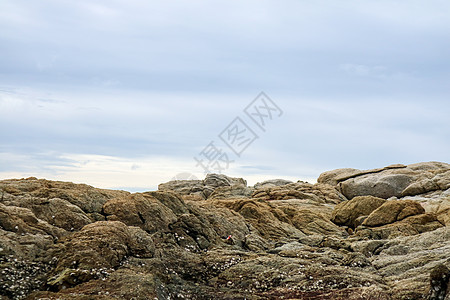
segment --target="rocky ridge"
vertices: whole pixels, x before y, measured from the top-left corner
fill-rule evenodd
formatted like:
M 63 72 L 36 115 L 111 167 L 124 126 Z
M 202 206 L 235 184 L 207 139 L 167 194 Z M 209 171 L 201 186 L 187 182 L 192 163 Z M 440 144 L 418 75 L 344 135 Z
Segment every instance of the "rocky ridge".
M 450 237 L 450 164 L 430 162 L 410 165 L 395 165 L 372 170 L 340 169 L 322 173 L 315 184 L 276 179 L 249 186 L 244 179 L 209 173 L 204 180 L 173 181 L 161 184 L 157 191 L 137 193 L 99 189 L 86 185 L 32 178 L 0 180 L 0 299 L 398 299 L 449 299 Z

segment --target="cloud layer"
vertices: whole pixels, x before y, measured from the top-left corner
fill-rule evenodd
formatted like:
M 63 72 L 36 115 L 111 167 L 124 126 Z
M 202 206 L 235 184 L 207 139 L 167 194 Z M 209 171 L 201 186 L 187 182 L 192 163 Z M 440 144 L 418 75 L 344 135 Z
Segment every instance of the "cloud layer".
M 244 109 L 261 91 L 265 91 L 284 112 L 282 117 L 271 122 L 266 132 L 255 130 L 259 137 L 240 157 L 232 156 L 235 161 L 225 173 L 249 178 L 251 182 L 271 177 L 314 180 L 324 170 L 341 167 L 370 168 L 393 163 L 408 163 L 431 160 L 450 161 L 449 87 L 450 5 L 447 1 L 411 1 L 407 3 L 387 1 L 348 3 L 332 1 L 283 1 L 213 1 L 166 2 L 126 1 L 56 1 L 22 2 L 5 0 L 0 3 L 0 172 L 1 178 L 31 176 L 78 181 L 111 188 L 150 189 L 179 172 L 189 172 L 202 175 L 193 158 L 213 140 L 234 155 L 217 137 L 236 116 L 245 119 Z

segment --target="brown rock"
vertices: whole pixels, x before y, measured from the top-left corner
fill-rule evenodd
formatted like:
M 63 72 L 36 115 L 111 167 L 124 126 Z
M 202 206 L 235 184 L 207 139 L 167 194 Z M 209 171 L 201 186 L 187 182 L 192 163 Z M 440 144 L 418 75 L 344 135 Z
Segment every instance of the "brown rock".
M 169 299 L 168 293 L 164 291 L 161 283 L 155 275 L 151 273 L 138 272 L 128 269 L 123 269 L 112 273 L 108 276 L 97 279 L 93 279 L 87 282 L 83 282 L 73 287 L 64 289 L 58 292 L 44 291 L 36 292 L 30 295 L 27 299 L 69 300 L 104 299 L 131 299 L 142 300 L 162 298 Z
M 47 199 L 32 197 L 22 197 L 18 199 L 15 199 L 14 203 L 23 207 L 29 208 L 35 215 L 37 217 L 53 225 L 68 231 L 78 230 L 88 224 L 94 222 L 82 209 L 66 200 L 58 198 Z
M 257 229 L 248 224 L 243 216 L 239 213 L 221 206 L 216 206 L 209 201 L 201 204 L 198 214 L 204 215 L 209 224 L 209 228 L 213 230 L 217 235 L 219 237 L 224 240 L 231 235 L 236 244 L 242 246 L 243 241 L 245 243 L 246 236 L 251 234 L 256 235 L 252 237 L 256 240 L 259 235 Z M 251 236 L 249 240 L 253 240 Z
M 176 192 L 181 195 L 189 195 L 196 194 L 200 195 L 203 190 L 204 186 L 203 181 L 201 180 L 173 180 L 168 182 L 159 184 L 158 186 L 158 190 L 161 191 L 171 191 Z
M 436 213 L 437 217 L 441 223 L 447 226 L 450 226 L 450 200 L 449 200 L 445 202 L 445 203 L 441 205 Z
M 235 195 L 239 194 L 239 191 L 244 192 L 247 186 L 247 182 L 241 178 L 235 178 L 220 174 L 207 174 L 204 180 L 175 180 L 160 184 L 158 187 L 158 191 L 170 191 L 178 193 L 182 196 L 183 199 L 196 200 L 208 199 L 212 193 L 213 194 L 216 189 L 221 188 L 227 188 Z M 246 193 L 250 195 L 251 191 Z
M 158 231 L 169 231 L 169 225 L 177 221 L 177 216 L 171 209 L 163 204 L 150 194 L 146 193 L 137 193 L 123 197 L 112 199 L 105 203 L 103 210 L 106 215 L 108 220 L 115 221 L 120 221 L 129 226 L 137 226 L 151 233 Z M 177 208 L 179 210 L 183 209 L 182 205 L 181 207 Z M 172 196 L 175 199 L 179 200 L 176 196 Z M 184 212 L 188 212 L 186 208 Z
M 421 214 L 408 217 L 402 220 L 400 223 L 406 223 L 411 225 L 414 229 L 418 231 L 418 233 L 422 233 L 435 230 L 444 226 L 441 222 L 437 219 L 435 214 L 427 213 L 423 214 Z
M 59 198 L 67 201 L 77 206 L 87 213 L 101 213 L 102 207 L 106 201 L 115 197 L 122 196 L 129 194 L 128 192 L 102 189 L 95 188 L 91 186 L 83 184 L 75 184 L 70 182 L 52 181 L 31 177 L 27 179 L 14 179 L 1 181 L 1 184 L 6 192 L 16 197 L 24 196 L 47 199 Z M 8 201 L 14 201 L 10 205 L 21 206 L 14 203 L 16 198 L 10 200 L 8 196 Z
M 82 230 L 71 235 L 61 240 L 57 250 L 55 250 L 59 258 L 57 266 L 54 271 L 55 275 L 48 280 L 48 285 L 58 289 L 75 285 L 99 277 L 103 274 L 113 271 L 123 260 L 127 255 L 137 255 L 143 257 L 152 257 L 154 252 L 154 246 L 152 238 L 146 233 L 140 229 L 135 227 L 127 227 L 124 223 L 115 221 L 103 221 L 87 225 Z
M 110 299 L 305 299 L 422 299 L 428 296 L 431 270 L 438 265 L 448 265 L 450 227 L 444 227 L 448 197 L 446 164 L 423 163 L 409 166 L 394 166 L 368 171 L 350 170 L 334 172 L 323 183 L 311 184 L 301 182 L 284 184 L 278 180 L 261 185 L 257 190 L 245 186 L 245 182 L 220 175 L 210 176 L 206 185 L 201 181 L 201 194 L 192 190 L 183 195 L 172 191 L 139 193 L 135 194 L 95 189 L 87 186 L 33 179 L 0 181 L 1 198 L 0 213 L 0 298 L 21 299 Z M 401 192 L 425 193 L 398 200 L 385 200 L 366 196 L 348 201 L 330 182 L 348 183 L 346 193 L 383 192 L 379 187 L 371 187 L 370 183 L 386 182 L 387 192 L 398 191 L 402 185 L 401 175 L 410 178 L 412 183 Z M 352 230 L 346 224 L 350 219 L 356 228 L 350 237 L 346 234 Z M 336 205 L 340 209 L 351 204 L 342 216 L 338 215 Z M 333 216 L 344 224 L 340 227 L 329 221 Z M 357 225 L 371 219 L 377 226 Z M 82 229 L 72 232 L 65 230 L 74 224 Z M 109 219 L 80 227 L 88 221 Z M 383 204 L 375 209 L 372 202 Z M 355 190 L 350 189 L 353 178 Z
M 7 231 L 13 232 L 17 234 L 39 234 L 50 235 L 56 239 L 65 235 L 65 231 L 59 228 L 55 227 L 51 225 L 46 222 L 39 219 L 33 214 L 31 210 L 24 208 L 12 206 L 6 206 L 0 203 L 0 227 Z
M 233 210 L 241 214 L 245 219 L 249 223 L 254 227 L 263 238 L 272 240 L 289 239 L 297 239 L 305 236 L 304 233 L 293 226 L 290 220 L 290 217 L 280 209 L 272 206 L 266 201 L 257 201 L 250 199 L 236 199 L 232 200 L 218 200 L 214 201 L 214 205 L 225 207 Z
M 424 208 L 418 203 L 414 201 L 410 200 L 392 200 L 386 202 L 371 213 L 363 223 L 362 225 L 372 227 L 380 226 L 396 222 L 413 215 L 422 214 L 425 212 Z
M 328 184 L 334 186 L 338 184 L 338 183 L 351 177 L 360 175 L 365 171 L 357 170 L 359 169 L 347 168 L 341 168 L 343 169 L 338 169 L 321 173 L 318 179 L 317 180 L 318 183 L 323 183 Z
M 372 196 L 358 196 L 351 200 L 342 202 L 336 205 L 333 211 L 331 220 L 336 224 L 341 225 L 349 226 L 355 228 L 359 225 L 357 221 L 359 217 L 368 216 L 376 209 L 382 205 L 386 202 L 386 200 Z
M 311 210 L 307 209 L 302 209 L 297 211 L 296 215 L 292 219 L 292 223 L 296 228 L 300 230 L 304 233 L 308 235 L 316 234 L 331 235 L 336 235 L 345 236 L 343 229 L 337 226 L 322 215 Z
M 358 236 L 365 237 L 372 239 L 392 239 L 396 237 L 403 236 L 417 235 L 418 234 L 438 229 L 444 226 L 443 224 L 439 222 L 434 214 L 430 214 L 421 214 L 408 217 L 400 221 L 385 225 L 376 227 L 366 227 L 358 228 L 356 233 Z
M 347 199 L 333 187 L 327 184 L 313 184 L 300 182 L 280 186 L 258 189 L 253 192 L 252 198 L 267 200 L 284 200 L 293 199 L 308 200 L 314 203 L 324 203 L 337 204 Z
M 241 178 L 237 178 L 229 177 L 225 175 L 221 174 L 207 174 L 203 182 L 205 186 L 209 186 L 214 188 L 226 186 L 246 186 L 247 182 L 243 179 Z

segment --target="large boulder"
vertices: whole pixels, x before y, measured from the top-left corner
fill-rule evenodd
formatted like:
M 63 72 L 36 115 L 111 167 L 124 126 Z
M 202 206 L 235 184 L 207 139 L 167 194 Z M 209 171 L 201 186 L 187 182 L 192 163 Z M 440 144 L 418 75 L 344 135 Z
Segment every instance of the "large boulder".
M 0 228 L 18 234 L 38 234 L 49 235 L 56 239 L 57 239 L 65 235 L 65 231 L 60 228 L 51 225 L 44 221 L 37 218 L 30 209 L 25 208 L 13 206 L 6 206 L 0 203 Z
M 360 170 L 352 168 L 347 168 L 337 169 L 329 171 L 324 172 L 319 175 L 319 177 L 316 182 L 329 184 L 334 186 L 348 179 L 368 174 L 372 174 L 381 172 L 385 170 L 393 169 L 397 169 L 397 168 L 401 169 L 407 166 L 400 164 L 394 164 L 396 165 L 391 165 L 383 168 L 379 168 L 370 170 Z
M 158 233 L 169 233 L 174 234 L 177 244 L 186 248 L 196 251 L 207 248 L 221 241 L 205 215 L 200 212 L 197 208 L 187 204 L 179 195 L 171 192 L 148 192 L 132 194 L 127 197 L 112 199 L 105 203 L 103 210 L 109 221 L 120 221 L 129 226 L 137 226 L 151 234 Z
M 406 166 L 402 165 L 394 165 L 383 168 L 363 171 L 352 169 L 341 169 L 322 173 L 318 179 L 318 183 L 326 183 L 337 186 L 340 192 L 350 199 L 357 196 L 361 196 L 370 195 L 386 199 L 393 197 L 400 197 L 421 194 L 437 190 L 445 190 L 450 188 L 450 165 L 445 163 L 435 162 L 426 162 Z
M 127 256 L 132 255 L 138 255 L 141 257 L 152 257 L 154 252 L 154 244 L 152 238 L 144 231 L 136 227 L 128 227 L 124 223 L 116 221 L 100 221 L 86 226 L 80 231 L 60 241 L 58 248 L 55 252 L 58 258 L 58 264 L 53 272 L 55 275 L 49 279 L 47 283 L 51 288 L 56 289 L 66 288 L 96 278 L 100 278 L 106 275 L 110 272 L 114 271 Z
M 115 198 L 110 200 L 104 204 L 103 210 L 107 217 L 107 220 L 114 221 L 120 221 L 129 226 L 138 226 L 150 233 L 153 233 L 159 231 L 169 231 L 169 225 L 177 221 L 177 216 L 175 212 L 148 193 L 136 193 L 123 197 Z M 174 202 L 178 203 L 177 209 L 183 213 L 188 211 L 184 203 L 176 195 L 168 195 Z
M 176 192 L 181 195 L 201 194 L 202 190 L 203 192 L 204 185 L 202 180 L 171 180 L 171 181 L 164 183 L 159 184 L 158 186 L 158 190 L 161 191 L 172 191 Z
M 48 223 L 60 228 L 70 231 L 79 230 L 84 226 L 95 221 L 79 207 L 66 200 L 58 198 L 53 198 L 49 199 L 33 197 L 17 197 L 12 201 L 8 201 L 7 203 L 30 209 L 36 217 L 47 222 Z
M 404 219 L 410 216 L 426 213 L 424 209 L 419 203 L 411 200 L 393 200 L 391 201 L 386 201 L 379 207 L 370 214 L 365 220 L 362 225 L 372 227 L 380 226 L 396 222 Z
M 7 194 L 3 196 L 5 201 L 9 201 L 8 205 L 20 206 L 16 201 L 20 201 L 20 197 L 31 197 L 49 200 L 56 198 L 65 200 L 72 204 L 77 206 L 88 214 L 101 214 L 103 204 L 110 199 L 129 194 L 128 192 L 95 188 L 91 186 L 83 184 L 75 184 L 70 182 L 52 181 L 32 177 L 25 179 L 19 179 L 3 180 L 0 185 L 2 190 Z
M 357 222 L 356 231 L 356 236 L 369 239 L 391 239 L 400 236 L 405 236 L 414 235 L 429 231 L 437 230 L 445 225 L 437 219 L 436 214 L 432 213 L 426 213 L 422 206 L 417 202 L 410 200 L 391 200 L 385 202 L 376 209 L 371 212 L 369 216 L 360 221 L 358 217 L 355 222 Z
M 213 174 L 207 174 L 204 180 L 173 180 L 165 183 L 159 184 L 158 189 L 160 191 L 170 191 L 175 192 L 181 195 L 183 199 L 190 200 L 201 200 L 209 198 L 216 190 L 225 188 L 229 191 L 230 189 L 234 195 L 242 195 L 252 193 L 246 191 L 247 187 L 247 183 L 244 179 L 229 177 L 225 175 L 211 173 Z
M 254 191 L 251 198 L 266 200 L 280 200 L 295 199 L 306 200 L 312 203 L 318 203 L 323 204 L 327 203 L 332 204 L 336 204 L 347 199 L 334 187 L 328 184 L 312 184 L 299 181 L 299 182 L 279 186 L 259 188 Z
M 384 199 L 372 196 L 357 196 L 351 200 L 342 202 L 336 205 L 333 211 L 331 220 L 336 224 L 343 225 L 355 228 L 359 225 L 357 221 L 359 217 L 369 216 L 374 210 L 383 205 L 386 201 Z
M 246 180 L 239 178 L 228 177 L 228 176 L 221 174 L 217 174 L 211 173 L 213 174 L 207 174 L 204 180 L 203 181 L 204 185 L 207 186 L 214 188 L 226 186 L 246 186 L 247 184 Z
M 243 216 L 248 223 L 252 225 L 264 239 L 276 241 L 298 239 L 304 237 L 305 233 L 293 226 L 288 216 L 280 209 L 272 206 L 268 203 L 263 201 L 257 201 L 250 199 L 236 199 L 234 200 L 215 200 L 214 205 L 221 207 L 225 207 L 239 213 L 239 214 Z
M 356 236 L 363 238 L 372 239 L 392 239 L 396 237 L 402 236 L 406 236 L 415 235 L 430 231 L 433 231 L 440 228 L 444 226 L 436 217 L 434 214 L 425 213 L 408 217 L 400 221 L 388 224 L 375 227 L 361 226 L 356 229 Z
M 440 190 L 429 192 L 423 194 L 412 196 L 407 196 L 400 198 L 403 200 L 412 200 L 420 203 L 427 213 L 432 213 L 436 215 L 440 222 L 448 226 L 450 223 L 450 189 L 445 190 Z
M 261 182 L 256 183 L 254 186 L 255 189 L 260 189 L 269 188 L 286 185 L 287 184 L 293 183 L 292 181 L 283 179 L 271 179 L 273 180 L 268 180 Z

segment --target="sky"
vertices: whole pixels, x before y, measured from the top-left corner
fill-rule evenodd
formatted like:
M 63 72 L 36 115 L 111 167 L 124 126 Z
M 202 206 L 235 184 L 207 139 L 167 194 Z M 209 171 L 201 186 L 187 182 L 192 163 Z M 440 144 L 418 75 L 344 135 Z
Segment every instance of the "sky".
M 322 172 L 339 168 L 371 169 L 398 163 L 407 164 L 425 161 L 450 162 L 450 2 L 445 0 L 412 1 L 325 1 L 285 0 L 231 1 L 57 0 L 1 0 L 0 9 L 0 179 L 34 177 L 85 183 L 98 187 L 136 191 L 155 190 L 160 183 L 191 174 L 200 180 L 208 170 L 247 179 L 249 185 L 268 179 L 281 178 L 314 182 Z

